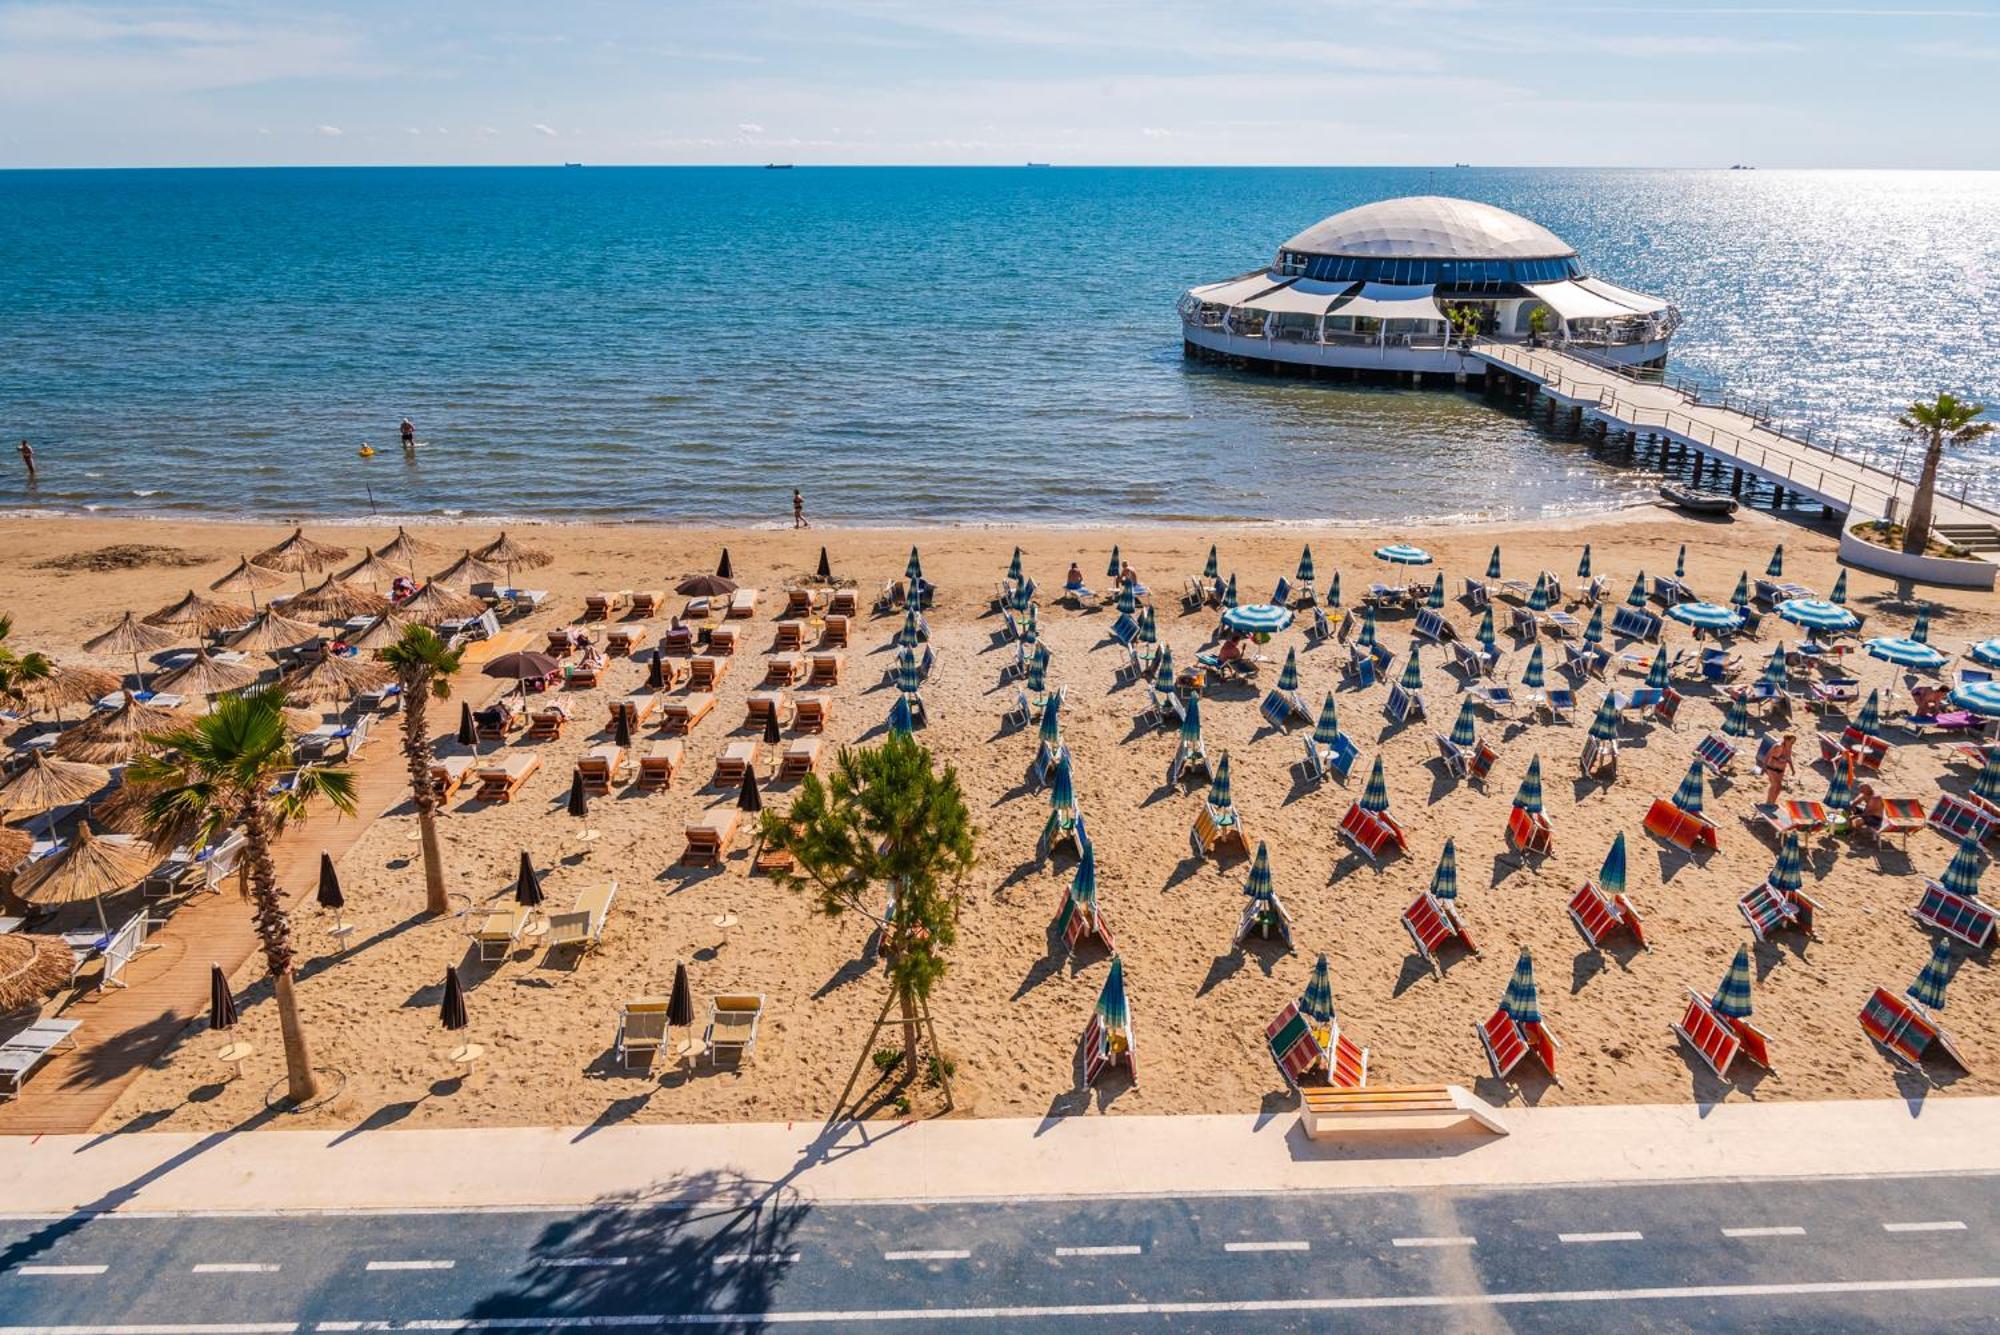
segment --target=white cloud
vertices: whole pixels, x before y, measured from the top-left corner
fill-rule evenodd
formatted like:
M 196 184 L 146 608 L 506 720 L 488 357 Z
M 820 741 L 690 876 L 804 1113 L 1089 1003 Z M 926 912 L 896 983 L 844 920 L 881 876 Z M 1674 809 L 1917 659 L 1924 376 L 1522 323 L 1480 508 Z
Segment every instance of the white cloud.
M 1141 130 L 1143 136 L 1153 139 L 1164 139 L 1172 137 L 1174 131 L 1164 128 L 1146 127 Z
M 553 137 L 557 136 L 557 131 L 549 125 L 542 123 L 535 123 L 531 127 L 535 132 L 544 136 Z
M 324 137 L 339 137 L 343 136 L 343 130 L 337 126 L 323 124 L 316 127 L 316 133 Z
M 477 137 L 484 138 L 490 138 L 495 136 L 499 133 L 495 127 L 488 125 L 480 125 L 474 132 Z
M 406 127 L 404 133 L 409 136 L 419 136 L 423 133 L 421 129 L 417 127 Z
M 765 129 L 761 124 L 746 122 L 738 124 L 737 129 L 745 135 L 761 135 L 765 133 Z
M 358 37 L 342 22 L 271 17 L 203 16 L 196 10 L 170 11 L 166 16 L 135 5 L 32 4 L 0 6 L 0 100 L 39 104 L 78 100 L 94 105 L 143 95 L 200 92 L 298 80 L 383 75 L 383 65 L 360 60 Z

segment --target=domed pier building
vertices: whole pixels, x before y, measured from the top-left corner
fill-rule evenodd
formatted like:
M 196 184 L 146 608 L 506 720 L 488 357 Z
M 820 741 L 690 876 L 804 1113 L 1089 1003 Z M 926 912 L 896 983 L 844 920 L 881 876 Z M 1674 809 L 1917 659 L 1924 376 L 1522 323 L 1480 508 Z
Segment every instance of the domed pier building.
M 1662 367 L 1680 313 L 1668 302 L 1590 276 L 1573 248 L 1541 225 L 1491 205 L 1450 197 L 1420 196 L 1379 201 L 1332 215 L 1282 243 L 1270 268 L 1188 290 L 1179 304 L 1186 353 L 1274 368 L 1483 375 L 1487 366 L 1468 352 L 1472 340 L 1555 345 L 1630 367 Z

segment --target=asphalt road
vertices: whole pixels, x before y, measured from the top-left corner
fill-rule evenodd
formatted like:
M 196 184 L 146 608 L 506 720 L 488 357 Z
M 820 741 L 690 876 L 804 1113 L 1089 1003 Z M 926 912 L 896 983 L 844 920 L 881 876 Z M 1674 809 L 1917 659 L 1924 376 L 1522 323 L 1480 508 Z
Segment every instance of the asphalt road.
M 633 1199 L 586 1210 L 0 1218 L 0 1331 L 120 1332 L 740 1328 L 769 1324 L 930 1329 L 1113 1330 L 1533 1329 L 1986 1330 L 2000 1329 L 2000 1177 L 1923 1177 L 1552 1188 L 817 1206 L 778 1195 L 751 1205 L 660 1206 Z

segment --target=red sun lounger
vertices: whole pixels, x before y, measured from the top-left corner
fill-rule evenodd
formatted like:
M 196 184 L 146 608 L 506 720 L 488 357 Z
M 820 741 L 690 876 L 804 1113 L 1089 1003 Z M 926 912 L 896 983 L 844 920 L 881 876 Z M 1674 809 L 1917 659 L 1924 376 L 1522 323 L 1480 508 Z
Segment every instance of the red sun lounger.
M 1994 814 L 1981 803 L 1949 793 L 1941 793 L 1927 820 L 1930 825 L 1955 843 L 1967 837 L 1982 843 L 1992 836 L 1997 823 Z
M 1608 896 L 1593 882 L 1585 882 L 1575 893 L 1567 906 L 1569 914 L 1592 947 L 1598 947 L 1605 936 L 1621 929 L 1627 930 L 1643 949 L 1650 950 L 1639 915 L 1627 897 L 1623 893 Z
M 1546 857 L 1552 850 L 1553 829 L 1544 813 L 1532 813 L 1519 806 L 1511 807 L 1506 828 L 1506 840 L 1518 859 L 1523 860 L 1530 854 Z
M 1738 906 L 1759 942 L 1767 940 L 1772 933 L 1787 928 L 1795 928 L 1803 932 L 1811 939 L 1817 939 L 1815 920 L 1819 905 L 1803 892 L 1788 894 L 1773 887 L 1766 881 L 1739 898 Z
M 1924 1059 L 1934 1044 L 1962 1069 L 1970 1070 L 1948 1035 L 1923 1010 L 1878 986 L 1860 1014 L 1861 1026 L 1869 1037 L 1913 1068 L 1920 1069 Z
M 1454 910 L 1425 891 L 1404 912 L 1401 919 L 1419 952 L 1435 970 L 1438 966 L 1437 954 L 1443 946 L 1456 938 L 1470 955 L 1478 956 L 1479 952 Z
M 1289 1003 L 1266 1027 L 1267 1046 L 1286 1081 L 1292 1088 L 1297 1089 L 1304 1078 L 1325 1063 L 1326 1055 L 1306 1017 L 1299 1013 L 1297 1002 Z
M 1709 1002 L 1690 989 L 1682 1019 L 1669 1027 L 1688 1043 L 1719 1078 L 1726 1079 L 1729 1068 L 1737 1056 L 1743 1056 L 1767 1070 L 1771 1069 L 1766 1036 L 1748 1021 L 1731 1019 L 1715 1012 Z
M 1704 847 L 1712 851 L 1719 848 L 1717 828 L 1702 815 L 1685 812 L 1665 799 L 1655 799 L 1643 823 L 1647 832 L 1690 853 Z
M 1349 807 L 1341 822 L 1340 832 L 1373 863 L 1379 863 L 1390 848 L 1400 851 L 1407 850 L 1406 837 L 1398 824 L 1387 814 L 1368 811 L 1356 803 Z
M 1497 1009 L 1476 1029 L 1497 1078 L 1504 1078 L 1528 1055 L 1533 1054 L 1560 1088 L 1561 1083 L 1556 1071 L 1555 1057 L 1560 1045 L 1543 1024 L 1518 1024 L 1503 1010 Z
M 1925 891 L 1918 905 L 1908 911 L 1919 922 L 1935 928 L 1965 943 L 1974 950 L 1983 949 L 1994 937 L 1997 911 L 1976 898 L 1958 895 L 1934 881 L 1927 881 Z

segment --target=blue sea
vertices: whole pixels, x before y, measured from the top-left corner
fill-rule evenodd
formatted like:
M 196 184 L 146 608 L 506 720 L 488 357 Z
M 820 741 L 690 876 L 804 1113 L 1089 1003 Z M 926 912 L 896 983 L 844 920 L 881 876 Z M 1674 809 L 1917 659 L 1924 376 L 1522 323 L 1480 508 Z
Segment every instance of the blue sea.
M 1183 288 L 1267 263 L 1279 242 L 1328 213 L 1391 195 L 1442 192 L 1487 201 L 1534 218 L 1569 240 L 1596 274 L 1673 299 L 1686 312 L 1674 369 L 1769 401 L 1796 423 L 1843 434 L 1894 460 L 1899 405 L 1940 388 L 2000 401 L 2000 174 L 1426 169 L 1048 169 L 596 168 L 0 172 L 0 437 L 33 439 L 43 468 L 37 488 L 0 466 L 0 508 L 271 517 L 395 516 L 766 522 L 786 521 L 794 484 L 819 522 L 976 523 L 1524 517 L 1608 508 L 1650 491 L 1644 481 L 1463 392 L 1347 388 L 1219 370 L 1183 360 L 1174 302 Z M 1946 470 L 2000 501 L 1999 448 Z M 404 414 L 426 444 L 410 458 L 394 444 Z

